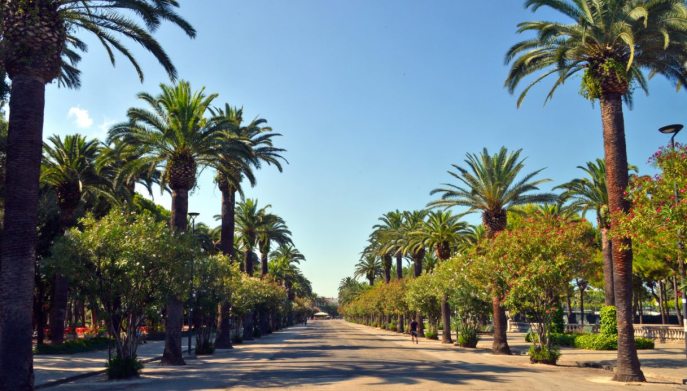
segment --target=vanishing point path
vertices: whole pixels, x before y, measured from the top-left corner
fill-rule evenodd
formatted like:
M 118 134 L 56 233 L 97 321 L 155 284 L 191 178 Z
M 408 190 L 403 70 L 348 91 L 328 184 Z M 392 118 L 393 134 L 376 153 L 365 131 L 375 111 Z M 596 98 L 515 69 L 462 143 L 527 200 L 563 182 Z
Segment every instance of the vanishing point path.
M 171 368 L 161 367 L 156 364 L 147 364 L 142 377 L 132 381 L 108 382 L 102 377 L 93 377 L 60 386 L 55 389 L 102 390 L 204 390 L 284 388 L 335 390 L 436 390 L 453 389 L 486 390 L 619 390 L 623 389 L 662 390 L 686 389 L 679 385 L 656 382 L 639 385 L 625 385 L 610 382 L 611 373 L 603 370 L 572 367 L 553 367 L 529 364 L 527 356 L 496 356 L 484 351 L 472 351 L 421 339 L 420 345 L 412 345 L 406 336 L 351 324 L 338 320 L 310 322 L 307 327 L 294 327 L 227 351 L 219 351 L 214 355 L 188 361 L 188 366 Z

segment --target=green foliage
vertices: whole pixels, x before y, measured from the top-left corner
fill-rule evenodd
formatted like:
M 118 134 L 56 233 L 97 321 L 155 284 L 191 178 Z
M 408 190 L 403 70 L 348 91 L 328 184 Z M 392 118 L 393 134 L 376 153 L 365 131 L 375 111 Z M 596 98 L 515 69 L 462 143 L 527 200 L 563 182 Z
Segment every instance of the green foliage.
M 552 365 L 556 364 L 560 356 L 560 351 L 557 347 L 553 347 L 539 346 L 532 345 L 529 349 L 528 354 L 530 358 L 530 362 L 535 363 L 539 363 Z
M 575 340 L 577 335 L 573 334 L 561 333 L 552 333 L 549 337 L 551 340 L 552 345 L 563 347 L 575 347 Z
M 457 337 L 457 342 L 459 346 L 467 348 L 475 348 L 479 340 L 477 329 L 473 327 L 463 327 L 458 330 Z
M 594 334 L 584 334 L 576 337 L 575 342 L 575 347 L 578 348 L 590 350 L 617 350 L 617 336 L 612 335 Z
M 214 344 L 213 344 L 208 341 L 203 340 L 202 342 L 195 347 L 195 354 L 198 355 L 210 355 L 214 353 L 215 349 L 215 348 Z
M 398 326 L 394 322 L 390 322 L 387 326 L 387 329 L 391 331 L 397 332 L 398 330 Z
M 626 65 L 613 58 L 607 58 L 603 63 L 593 68 L 587 68 L 584 73 L 580 93 L 585 99 L 594 100 L 600 98 L 603 92 L 603 84 L 604 80 L 611 80 L 617 83 L 628 84 L 628 75 Z
M 635 345 L 638 350 L 642 350 L 653 349 L 655 348 L 655 343 L 653 339 L 640 337 L 636 337 L 635 340 Z
M 438 338 L 438 334 L 436 330 L 427 330 L 429 331 L 425 331 L 425 337 L 428 339 L 437 340 Z
M 105 349 L 108 348 L 109 344 L 113 342 L 112 340 L 105 337 L 92 337 L 94 338 L 89 338 L 70 340 L 58 345 L 46 344 L 37 345 L 35 349 L 35 354 L 73 354 Z
M 613 306 L 603 306 L 600 311 L 600 334 L 608 336 L 617 336 L 618 332 L 617 327 L 616 312 L 616 308 Z
M 119 357 L 115 357 L 110 360 L 109 361 L 106 366 L 107 370 L 108 379 L 125 379 L 139 376 L 140 372 L 143 368 L 143 364 L 134 355 L 133 357 L 123 358 Z
M 550 328 L 550 332 L 553 333 L 561 334 L 565 332 L 564 311 L 562 306 L 558 305 L 555 311 L 554 315 L 552 319 L 552 323 Z

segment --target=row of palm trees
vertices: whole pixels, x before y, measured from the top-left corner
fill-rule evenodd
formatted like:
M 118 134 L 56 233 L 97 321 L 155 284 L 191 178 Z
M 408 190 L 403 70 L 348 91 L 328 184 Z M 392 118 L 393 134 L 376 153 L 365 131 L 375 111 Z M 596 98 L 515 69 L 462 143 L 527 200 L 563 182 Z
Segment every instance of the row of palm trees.
M 235 240 L 239 238 L 244 271 L 252 276 L 256 249 L 261 255 L 262 276 L 269 272 L 268 259 L 273 242 L 281 246 L 292 246 L 291 234 L 283 218 L 269 211 L 270 206 L 259 207 L 257 200 L 248 199 L 236 206 L 236 192 L 243 194 L 243 178 L 253 186 L 256 182 L 254 171 L 265 164 L 282 168 L 284 150 L 274 146 L 273 139 L 278 136 L 261 117 L 244 124 L 242 109 L 225 105 L 221 110 L 211 106 L 218 95 L 205 93 L 204 89 L 194 91 L 188 82 L 181 81 L 173 85 L 161 85 L 162 92 L 157 97 L 143 92 L 137 96 L 147 105 L 128 109 L 128 121 L 115 125 L 110 131 L 106 145 L 79 135 L 51 137 L 45 148 L 46 157 L 42 176 L 43 182 L 53 188 L 57 196 L 60 213 L 60 229 L 62 233 L 76 223 L 75 214 L 78 208 L 89 199 L 103 198 L 118 203 L 127 202 L 133 194 L 136 182 L 150 189 L 153 184 L 172 193 L 170 226 L 178 232 L 187 231 L 188 193 L 195 187 L 199 169 L 212 167 L 216 173 L 216 183 L 223 195 L 219 246 L 224 253 L 236 257 Z M 163 363 L 171 365 L 184 364 L 181 354 L 181 329 L 183 318 L 183 299 L 171 295 L 167 300 L 166 339 Z M 50 321 L 52 328 L 53 341 L 59 343 L 62 339 L 68 288 L 66 276 L 56 275 L 53 281 L 54 290 Z M 227 341 L 228 337 L 220 340 L 220 346 Z M 236 226 L 241 234 L 236 236 Z
M 613 284 L 612 266 L 609 251 L 608 227 L 609 222 L 605 180 L 605 163 L 600 159 L 580 167 L 586 175 L 556 187 L 562 191 L 560 195 L 539 192 L 539 186 L 550 180 L 536 178 L 541 169 L 527 174 L 523 172 L 525 159 L 521 157 L 521 150 L 513 151 L 502 148 L 496 153 L 491 155 L 486 148 L 479 154 L 467 154 L 464 166 L 454 165 L 449 174 L 457 182 L 445 184 L 430 194 L 439 194 L 440 198 L 429 203 L 427 210 L 411 211 L 394 211 L 384 214 L 374 227 L 360 261 L 356 266 L 354 277 L 365 277 L 373 286 L 376 278 L 382 276 L 386 284 L 391 280 L 392 258 L 396 259 L 396 278 L 403 279 L 403 258 L 409 259 L 413 266 L 412 276 L 419 277 L 423 272 L 431 272 L 432 268 L 423 267 L 423 262 L 434 252 L 432 259 L 442 262 L 483 240 L 488 240 L 507 228 L 509 213 L 519 213 L 527 205 L 539 205 L 534 212 L 553 217 L 560 216 L 576 218 L 590 210 L 596 212 L 601 239 L 599 244 L 604 256 L 605 285 Z M 496 295 L 492 298 L 494 332 L 493 353 L 510 355 L 510 349 L 507 343 L 505 312 L 501 304 L 503 297 Z M 472 226 L 461 220 L 466 213 L 481 212 L 482 225 Z M 450 325 L 451 309 L 445 296 L 441 304 L 443 325 Z M 442 342 L 452 343 L 450 327 L 444 327 Z M 447 209 L 459 206 L 467 209 L 464 214 L 454 215 Z M 613 304 L 613 292 L 606 287 L 606 304 Z M 398 328 L 403 331 L 403 319 L 399 320 Z M 421 314 L 417 313 L 416 320 L 422 325 Z

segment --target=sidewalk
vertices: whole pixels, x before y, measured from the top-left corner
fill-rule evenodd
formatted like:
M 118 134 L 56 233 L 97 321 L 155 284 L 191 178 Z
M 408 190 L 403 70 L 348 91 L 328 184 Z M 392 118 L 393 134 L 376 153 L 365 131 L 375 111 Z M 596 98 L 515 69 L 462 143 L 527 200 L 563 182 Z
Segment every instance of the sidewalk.
M 76 378 L 104 372 L 106 363 L 108 358 L 108 349 L 95 351 L 85 353 L 53 355 L 34 355 L 34 374 L 35 378 L 34 383 L 36 388 L 41 388 L 60 383 L 66 379 Z M 139 345 L 137 352 L 138 358 L 143 361 L 152 361 L 161 357 L 164 350 L 164 341 L 150 341 L 145 344 Z M 183 338 L 184 355 L 187 356 L 187 339 Z M 193 338 L 193 346 L 195 346 L 195 338 Z
M 662 343 L 656 342 L 656 348 L 651 350 L 639 350 L 638 353 L 642 370 L 647 378 L 679 384 L 687 384 L 687 360 L 682 342 L 672 342 Z M 615 366 L 617 351 L 597 351 L 569 348 L 561 348 L 561 356 L 557 366 L 566 367 L 576 367 L 597 368 L 611 371 Z M 508 342 L 514 356 L 523 356 L 527 354 L 529 343 L 525 341 L 525 333 L 508 333 Z M 481 334 L 476 351 L 490 351 L 492 343 L 492 335 Z M 455 348 L 451 345 L 441 344 L 441 341 L 423 340 L 440 345 L 448 349 Z M 395 332 L 358 325 L 385 333 L 399 335 Z M 455 343 L 456 337 L 454 332 L 453 337 Z

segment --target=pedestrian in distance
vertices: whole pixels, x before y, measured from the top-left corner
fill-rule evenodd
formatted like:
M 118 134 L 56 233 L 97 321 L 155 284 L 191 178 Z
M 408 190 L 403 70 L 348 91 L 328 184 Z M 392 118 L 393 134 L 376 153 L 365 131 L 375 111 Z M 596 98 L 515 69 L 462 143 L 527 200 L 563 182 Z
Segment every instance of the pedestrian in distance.
M 416 343 L 414 344 L 418 344 L 418 330 L 417 332 L 418 327 L 418 323 L 414 318 L 410 323 L 410 325 L 411 343 L 414 342 Z

